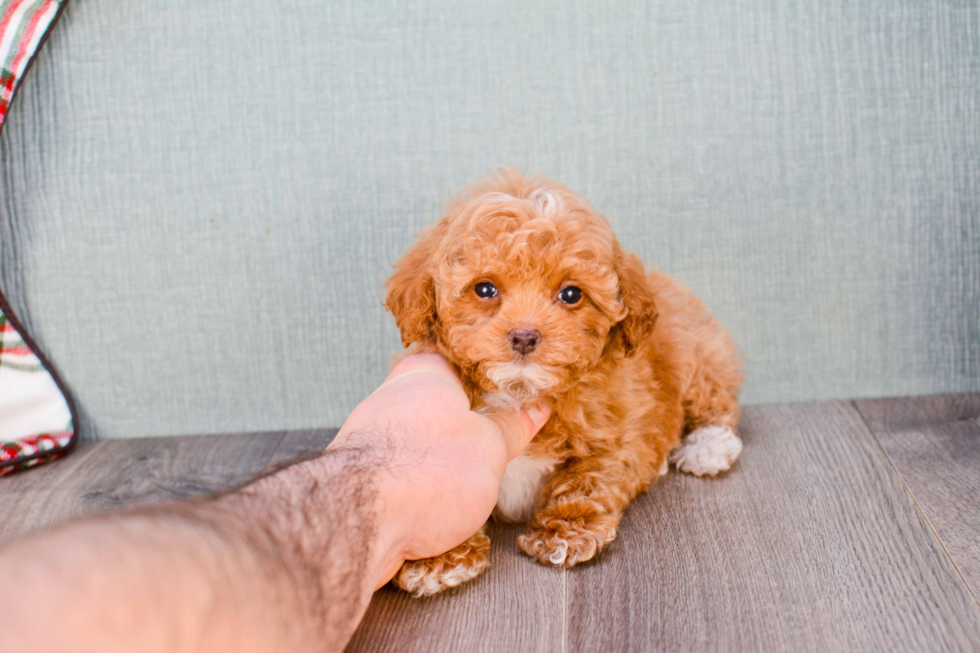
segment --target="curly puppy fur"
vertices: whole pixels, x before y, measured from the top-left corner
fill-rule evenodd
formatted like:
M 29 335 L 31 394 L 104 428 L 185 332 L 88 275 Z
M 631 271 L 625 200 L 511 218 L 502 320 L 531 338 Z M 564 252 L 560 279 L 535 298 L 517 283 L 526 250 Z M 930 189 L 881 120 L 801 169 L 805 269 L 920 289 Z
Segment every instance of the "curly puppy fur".
M 508 521 L 528 521 L 528 531 L 517 540 L 521 550 L 544 564 L 571 566 L 590 559 L 615 538 L 616 528 L 629 502 L 666 470 L 668 455 L 683 472 L 712 475 L 728 469 L 742 448 L 735 431 L 738 420 L 737 392 L 741 382 L 740 360 L 731 337 L 684 284 L 661 272 L 647 271 L 636 256 L 622 249 L 606 219 L 584 200 L 557 182 L 504 169 L 468 188 L 449 204 L 446 215 L 399 260 L 387 285 L 387 306 L 394 315 L 405 345 L 443 354 L 459 371 L 474 408 L 485 412 L 523 406 L 547 397 L 553 404 L 553 415 L 525 452 L 507 467 L 495 516 Z M 438 559 L 407 562 L 396 582 L 417 595 L 431 594 L 473 577 L 488 566 L 486 536 L 482 533 Z M 519 348 L 520 333 L 536 335 Z

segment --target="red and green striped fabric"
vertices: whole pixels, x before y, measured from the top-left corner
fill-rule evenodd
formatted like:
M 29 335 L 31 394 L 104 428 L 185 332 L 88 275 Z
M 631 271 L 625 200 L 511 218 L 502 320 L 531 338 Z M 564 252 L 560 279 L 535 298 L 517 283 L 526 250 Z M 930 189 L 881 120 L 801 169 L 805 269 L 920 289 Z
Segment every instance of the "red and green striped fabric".
M 70 445 L 75 435 L 70 407 L 60 389 L 43 362 L 7 317 L 0 304 L 0 476 L 58 458 Z
M 5 297 L 0 291 L 0 476 L 60 457 L 74 441 L 77 434 L 69 399 L 44 358 L 16 320 Z M 0 0 L 0 130 L 18 86 L 41 43 L 67 0 Z
M 0 125 L 2 125 L 18 83 L 26 69 L 31 58 L 58 12 L 64 0 L 0 0 Z

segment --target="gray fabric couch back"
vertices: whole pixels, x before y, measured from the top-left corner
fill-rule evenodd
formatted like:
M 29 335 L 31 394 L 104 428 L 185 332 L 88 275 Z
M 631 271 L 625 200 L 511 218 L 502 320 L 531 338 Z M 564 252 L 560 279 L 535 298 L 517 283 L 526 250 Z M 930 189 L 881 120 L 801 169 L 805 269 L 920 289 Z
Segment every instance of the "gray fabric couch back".
M 0 145 L 0 283 L 79 398 L 87 437 L 128 437 L 340 425 L 348 411 L 383 378 L 400 339 L 381 302 L 389 267 L 459 188 L 500 165 L 547 172 L 591 200 L 614 224 L 621 241 L 648 262 L 687 281 L 732 332 L 746 359 L 745 403 L 980 390 L 980 28 L 979 3 L 950 0 L 659 2 L 382 2 L 359 0 L 249 3 L 251 7 L 184 0 L 72 0 L 15 100 Z

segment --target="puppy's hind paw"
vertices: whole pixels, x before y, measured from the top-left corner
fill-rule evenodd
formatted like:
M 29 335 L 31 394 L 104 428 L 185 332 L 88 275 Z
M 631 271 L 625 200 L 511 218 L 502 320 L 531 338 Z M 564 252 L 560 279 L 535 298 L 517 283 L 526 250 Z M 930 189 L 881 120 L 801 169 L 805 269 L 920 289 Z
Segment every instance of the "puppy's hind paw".
M 490 540 L 481 530 L 464 543 L 441 555 L 433 558 L 405 562 L 393 580 L 398 587 L 416 597 L 429 596 L 459 585 L 478 576 L 489 567 Z
M 699 477 L 705 475 L 713 476 L 730 468 L 738 457 L 742 449 L 742 442 L 730 427 L 712 425 L 699 428 L 686 436 L 681 445 L 671 453 L 670 460 L 679 470 Z

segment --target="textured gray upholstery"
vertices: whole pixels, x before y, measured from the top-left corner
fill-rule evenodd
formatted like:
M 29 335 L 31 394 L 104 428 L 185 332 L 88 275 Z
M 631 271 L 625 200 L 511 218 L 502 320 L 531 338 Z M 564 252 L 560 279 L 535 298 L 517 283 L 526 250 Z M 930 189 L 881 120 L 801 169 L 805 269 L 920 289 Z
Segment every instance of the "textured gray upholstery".
M 78 397 L 91 438 L 334 426 L 383 376 L 399 341 L 380 289 L 392 263 L 456 190 L 500 164 L 547 172 L 593 200 L 631 250 L 689 283 L 733 333 L 746 358 L 746 403 L 980 390 L 980 13 L 977 2 L 925 0 L 672 2 L 256 2 L 249 7 L 184 0 L 72 0 L 14 103 L 0 145 L 0 281 Z

